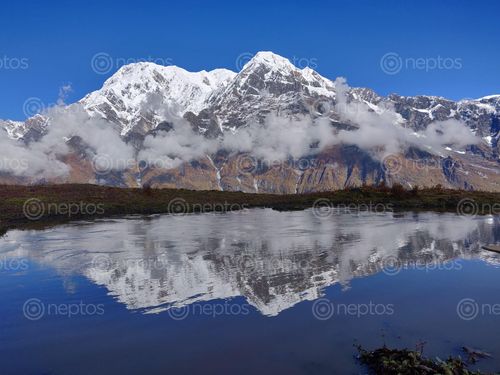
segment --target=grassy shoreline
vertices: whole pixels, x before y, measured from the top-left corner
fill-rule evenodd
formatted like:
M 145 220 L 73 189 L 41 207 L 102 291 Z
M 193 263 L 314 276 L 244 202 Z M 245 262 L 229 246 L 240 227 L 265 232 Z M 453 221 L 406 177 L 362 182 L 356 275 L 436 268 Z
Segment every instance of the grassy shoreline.
M 100 218 L 134 214 L 188 213 L 195 212 L 226 211 L 248 208 L 271 208 L 279 211 L 338 206 L 349 212 L 369 210 L 379 213 L 385 211 L 420 211 L 457 212 L 461 214 L 500 214 L 500 193 L 443 189 L 439 187 L 420 189 L 405 190 L 400 185 L 390 188 L 383 186 L 353 188 L 337 191 L 291 195 L 263 194 L 215 191 L 199 191 L 167 189 L 133 188 L 121 188 L 81 184 L 64 184 L 58 185 L 18 186 L 8 185 L 0 185 L 0 235 L 13 228 L 37 228 L 78 219 Z

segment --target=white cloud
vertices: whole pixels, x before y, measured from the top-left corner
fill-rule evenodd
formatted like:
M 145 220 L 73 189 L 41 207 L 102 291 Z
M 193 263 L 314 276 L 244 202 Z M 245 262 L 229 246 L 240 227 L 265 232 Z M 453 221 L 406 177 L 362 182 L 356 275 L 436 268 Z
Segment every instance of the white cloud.
M 297 158 L 320 151 L 329 146 L 342 143 L 355 145 L 369 152 L 376 158 L 382 159 L 387 154 L 400 152 L 413 146 L 437 153 L 442 152 L 445 145 L 460 148 L 480 141 L 466 125 L 456 120 L 433 122 L 425 130 L 418 133 L 405 127 L 401 116 L 388 105 L 381 105 L 377 113 L 365 102 L 349 101 L 347 95 L 349 88 L 343 78 L 335 80 L 336 96 L 335 111 L 343 122 L 353 125 L 355 130 L 336 130 L 331 126 L 328 117 L 315 119 L 308 115 L 292 119 L 270 114 L 263 123 L 251 123 L 234 133 L 228 132 L 217 139 L 210 139 L 194 131 L 189 123 L 169 109 L 165 109 L 154 94 L 148 96 L 142 109 L 172 123 L 174 128 L 168 132 L 160 132 L 155 136 L 149 135 L 145 138 L 143 149 L 138 152 L 121 138 L 114 125 L 103 119 L 91 118 L 80 104 L 60 105 L 51 108 L 43 115 L 51 121 L 47 133 L 39 140 L 27 144 L 8 138 L 7 133 L 0 134 L 0 146 L 2 150 L 0 160 L 0 171 L 7 171 L 16 175 L 53 177 L 66 175 L 70 170 L 58 159 L 71 151 L 66 141 L 77 135 L 88 146 L 87 153 L 90 159 L 106 158 L 117 171 L 130 166 L 130 160 L 146 161 L 164 168 L 174 168 L 185 162 L 212 154 L 221 149 L 237 152 L 248 152 L 259 158 L 270 160 L 285 160 L 290 157 Z M 71 88 L 65 85 L 61 90 L 60 103 Z

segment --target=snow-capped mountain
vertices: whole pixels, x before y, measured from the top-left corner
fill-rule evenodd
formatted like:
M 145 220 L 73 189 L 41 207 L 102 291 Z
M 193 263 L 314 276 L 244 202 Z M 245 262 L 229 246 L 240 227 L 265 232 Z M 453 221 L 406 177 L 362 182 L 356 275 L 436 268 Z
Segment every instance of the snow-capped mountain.
M 217 90 L 227 85 L 237 74 L 225 69 L 218 69 L 208 72 L 204 71 L 192 73 L 175 66 L 161 66 L 151 63 L 138 63 L 125 66 L 105 82 L 102 88 L 89 94 L 80 101 L 88 112 L 93 115 L 99 115 L 121 126 L 121 134 L 125 135 L 136 127 L 142 127 L 145 131 L 151 130 L 162 121 L 169 120 L 168 116 L 176 116 L 181 117 L 188 111 L 196 114 L 206 107 L 208 98 Z
M 233 130 L 252 121 L 263 121 L 267 114 L 273 111 L 290 114 L 304 113 L 307 109 L 303 102 L 305 98 L 312 98 L 318 96 L 333 99 L 335 95 L 333 82 L 321 76 L 310 68 L 298 69 L 286 59 L 270 52 L 259 52 L 243 68 L 226 87 L 213 95 L 210 99 L 205 113 L 216 118 L 221 131 L 229 129 Z
M 92 159 L 98 152 L 98 146 L 90 144 L 82 136 L 68 135 L 63 140 L 70 147 L 70 156 L 54 155 L 70 165 L 70 174 L 64 181 L 88 182 L 127 186 L 147 185 L 196 189 L 237 190 L 259 192 L 287 193 L 329 190 L 367 183 L 398 182 L 407 186 L 440 184 L 449 187 L 485 190 L 500 190 L 499 150 L 500 118 L 500 95 L 457 101 L 431 96 L 406 97 L 395 94 L 384 97 L 367 88 L 350 88 L 322 76 L 310 68 L 299 69 L 285 58 L 270 52 L 259 52 L 237 73 L 226 69 L 192 72 L 173 66 L 161 66 L 151 63 L 137 63 L 124 66 L 105 82 L 102 88 L 87 95 L 77 103 L 91 118 L 103 120 L 125 143 L 134 149 L 136 165 L 125 169 L 112 169 L 105 173 L 95 173 Z M 326 121 L 334 132 L 359 130 L 371 113 L 379 115 L 382 126 L 388 121 L 387 112 L 397 128 L 413 131 L 416 138 L 426 139 L 430 124 L 455 120 L 465 124 L 479 141 L 464 147 L 448 145 L 441 150 L 425 145 L 402 150 L 395 156 L 404 167 L 388 171 L 382 159 L 374 157 L 373 149 L 352 138 L 305 155 L 305 167 L 294 162 L 296 156 L 285 157 L 282 161 L 293 159 L 291 164 L 281 165 L 279 169 L 269 167 L 269 163 L 251 155 L 252 168 L 241 168 L 241 154 L 252 154 L 252 148 L 239 152 L 202 145 L 185 137 L 173 145 L 170 137 L 174 124 L 192 129 L 194 134 L 210 140 L 220 139 L 229 134 L 237 138 L 243 129 L 257 129 L 272 115 L 279 119 L 304 121 L 314 124 L 318 121 Z M 51 128 L 51 113 L 43 113 L 24 122 L 4 121 L 0 124 L 9 138 L 28 145 L 43 138 Z M 155 156 L 168 155 L 181 163 L 160 168 L 141 165 L 144 148 L 155 146 Z M 44 176 L 16 176 L 0 171 L 2 181 L 22 183 L 45 180 Z M 179 159 L 171 154 L 178 150 L 184 151 L 190 146 L 189 159 Z M 436 166 L 422 169 L 415 160 Z M 286 132 L 277 137 L 276 144 L 286 136 Z M 307 132 L 295 136 L 300 139 L 307 136 Z M 437 134 L 447 129 L 445 128 L 436 129 Z M 387 141 L 395 136 L 387 134 Z M 364 114 L 352 113 L 353 109 Z
M 334 83 L 308 68 L 298 69 L 285 58 L 269 52 L 259 52 L 237 73 L 224 69 L 218 69 L 208 72 L 189 72 L 174 66 L 163 67 L 152 63 L 138 63 L 125 66 L 103 84 L 103 88 L 88 95 L 80 101 L 90 114 L 99 115 L 120 125 L 122 136 L 132 132 L 145 134 L 163 122 L 187 115 L 188 120 L 197 125 L 200 132 L 209 135 L 215 135 L 227 130 L 233 130 L 252 121 L 262 121 L 270 112 L 287 110 L 293 113 L 304 113 L 309 110 L 302 106 L 305 97 L 312 98 L 320 95 L 331 99 L 335 98 Z
M 328 115 L 335 120 L 336 115 L 332 109 L 335 103 L 335 83 L 309 68 L 299 69 L 285 58 L 270 52 L 259 52 L 237 73 L 224 69 L 218 69 L 208 72 L 189 72 L 174 66 L 163 67 L 152 63 L 138 63 L 125 66 L 106 81 L 101 89 L 87 95 L 80 102 L 90 114 L 103 117 L 119 125 L 123 137 L 132 131 L 144 135 L 163 122 L 184 116 L 202 133 L 215 136 L 228 130 L 233 131 L 252 122 L 261 122 L 271 111 L 288 116 L 308 114 L 323 115 L 322 111 L 329 111 Z M 500 94 L 473 100 L 452 101 L 441 97 L 427 96 L 406 97 L 394 94 L 383 98 L 370 89 L 354 88 L 349 93 L 351 98 L 366 103 L 375 111 L 379 111 L 387 105 L 393 105 L 396 112 L 400 114 L 407 125 L 416 130 L 425 129 L 432 121 L 452 118 L 462 120 L 496 150 L 500 123 Z
M 24 122 L 18 121 L 12 121 L 8 120 L 6 121 L 0 120 L 0 129 L 1 129 L 7 132 L 8 136 L 13 139 L 18 139 L 22 138 L 27 131 L 27 128 Z

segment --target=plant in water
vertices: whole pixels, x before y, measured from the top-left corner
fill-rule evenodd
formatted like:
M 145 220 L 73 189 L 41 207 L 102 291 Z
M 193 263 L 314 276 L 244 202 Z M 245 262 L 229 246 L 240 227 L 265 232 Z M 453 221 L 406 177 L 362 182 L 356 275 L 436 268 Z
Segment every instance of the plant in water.
M 358 359 L 363 365 L 367 366 L 371 373 L 388 375 L 397 374 L 405 375 L 430 374 L 460 375 L 479 374 L 484 374 L 481 372 L 468 369 L 468 364 L 459 357 L 450 357 L 444 361 L 439 359 L 433 360 L 422 356 L 424 342 L 417 344 L 416 350 L 402 349 L 392 349 L 385 346 L 371 351 L 363 349 L 360 344 L 357 347 L 359 354 Z

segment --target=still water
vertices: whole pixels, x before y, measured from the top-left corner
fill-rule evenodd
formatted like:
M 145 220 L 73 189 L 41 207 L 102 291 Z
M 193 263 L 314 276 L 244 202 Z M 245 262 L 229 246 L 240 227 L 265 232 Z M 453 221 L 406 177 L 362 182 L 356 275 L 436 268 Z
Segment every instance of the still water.
M 450 354 L 458 355 L 463 344 L 492 354 L 493 358 L 480 361 L 476 367 L 486 371 L 500 370 L 500 255 L 482 250 L 481 245 L 500 242 L 500 217 L 462 217 L 452 214 L 419 213 L 393 214 L 340 214 L 314 215 L 313 211 L 277 212 L 265 208 L 222 214 L 136 217 L 71 223 L 40 231 L 9 231 L 0 241 L 0 357 L 2 374 L 268 374 L 305 374 L 366 373 L 355 361 L 356 343 L 371 348 L 383 345 L 415 347 L 420 341 L 426 341 L 424 355 L 443 358 Z

